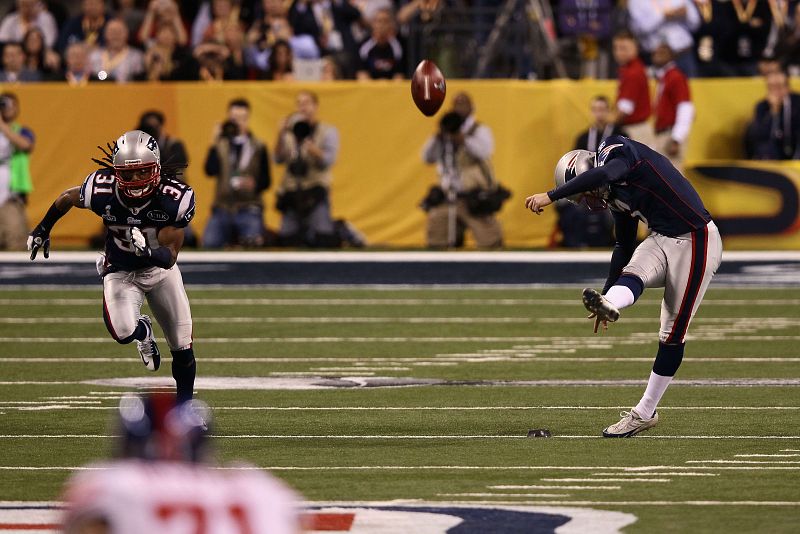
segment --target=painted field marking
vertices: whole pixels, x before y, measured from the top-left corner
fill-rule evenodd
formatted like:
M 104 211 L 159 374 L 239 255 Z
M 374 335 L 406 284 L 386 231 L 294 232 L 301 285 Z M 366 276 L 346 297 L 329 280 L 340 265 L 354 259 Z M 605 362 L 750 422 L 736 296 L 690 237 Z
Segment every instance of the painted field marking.
M 587 501 L 568 501 L 509 501 L 505 502 L 491 501 L 496 505 L 529 505 L 552 506 L 752 506 L 756 507 L 761 506 L 776 506 L 780 507 L 795 506 L 800 506 L 800 501 Z M 485 504 L 485 502 L 477 501 L 452 501 L 452 504 Z
M 672 481 L 667 478 L 608 478 L 542 478 L 541 481 L 558 482 L 595 482 L 593 481 L 602 482 L 640 482 L 667 483 Z
M 506 489 L 513 490 L 520 489 L 518 490 L 531 489 L 556 489 L 579 490 L 617 490 L 621 489 L 621 486 L 591 486 L 569 485 L 491 485 L 486 488 L 493 489 Z
M 270 336 L 266 337 L 218 337 L 194 338 L 197 343 L 219 344 L 288 343 L 492 343 L 528 343 L 562 341 L 570 346 L 566 348 L 599 349 L 610 349 L 615 344 L 643 344 L 651 341 L 649 332 L 639 337 L 632 335 L 626 338 L 616 338 L 602 345 L 589 344 L 571 337 L 521 336 L 405 336 L 376 336 L 372 337 L 356 336 L 341 337 L 337 336 L 291 337 Z M 0 343 L 109 343 L 110 339 L 106 337 L 15 337 L 5 336 L 0 338 Z M 716 342 L 721 340 L 728 341 L 799 341 L 800 336 L 770 336 L 766 335 L 746 336 L 742 335 L 722 336 L 715 337 L 694 338 L 694 341 Z M 462 353 L 455 356 L 480 356 L 486 353 Z M 511 349 L 519 353 L 526 349 Z M 555 347 L 560 350 L 566 347 Z
M 547 498 L 570 497 L 570 494 L 557 494 L 535 493 L 491 493 L 487 492 L 485 493 L 437 493 L 436 495 L 440 497 L 538 497 Z
M 235 434 L 219 435 L 213 436 L 217 439 L 231 439 L 238 440 L 261 439 L 298 440 L 510 440 L 529 439 L 525 434 L 513 435 L 498 435 L 486 434 L 464 435 L 394 435 L 390 434 L 374 435 L 323 435 L 261 434 Z M 0 435 L 0 439 L 106 439 L 118 437 L 114 435 L 96 434 L 6 434 Z M 647 439 L 798 439 L 798 437 L 776 436 L 764 437 L 746 436 L 742 437 L 732 436 L 648 436 Z M 706 461 L 687 461 L 687 463 L 774 464 L 800 464 L 800 461 L 743 461 L 721 460 L 710 460 Z M 565 435 L 552 437 L 548 439 L 606 439 L 601 436 L 591 435 L 584 436 Z M 114 410 L 115 406 L 101 409 Z
M 655 476 L 657 477 L 662 476 L 680 476 L 703 477 L 709 477 L 720 476 L 715 473 L 703 473 L 681 472 L 649 472 L 625 473 L 614 473 L 614 476 L 627 476 L 632 477 Z M 608 476 L 608 473 L 591 473 L 592 476 Z
M 800 452 L 800 449 L 782 449 L 779 451 L 784 452 Z
M 653 357 L 545 357 L 537 355 L 546 351 L 540 351 L 528 357 L 519 356 L 499 357 L 476 353 L 470 356 L 454 357 L 447 355 L 439 355 L 426 358 L 399 356 L 395 358 L 373 357 L 340 357 L 336 358 L 326 357 L 224 357 L 203 357 L 203 362 L 227 364 L 242 363 L 262 363 L 269 364 L 292 363 L 352 363 L 356 369 L 361 362 L 376 365 L 382 363 L 400 365 L 427 366 L 452 366 L 462 363 L 507 362 L 523 363 L 528 362 L 560 362 L 605 363 L 611 362 L 632 363 L 653 362 Z M 0 357 L 0 363 L 22 363 L 31 364 L 54 363 L 108 363 L 129 364 L 131 360 L 125 357 L 32 357 Z M 692 363 L 718 363 L 722 362 L 741 363 L 800 363 L 800 357 L 692 357 Z M 574 349 L 564 349 L 557 352 L 574 353 Z M 171 361 L 171 358 L 165 357 L 162 361 Z M 519 355 L 518 351 L 511 352 Z
M 800 464 L 800 461 L 768 460 L 720 460 L 690 460 L 685 463 L 700 463 L 704 464 L 708 463 L 723 464 Z
M 800 457 L 800 454 L 735 454 L 734 457 Z
M 678 469 L 689 469 L 696 470 L 701 469 L 725 471 L 800 471 L 800 467 L 768 466 L 695 466 L 691 467 L 681 466 L 594 466 L 481 466 L 459 465 L 427 465 L 417 466 L 373 465 L 365 466 L 232 466 L 212 467 L 219 470 L 246 471 L 367 471 L 375 470 L 398 471 L 432 470 L 463 471 L 573 471 L 609 470 L 608 476 L 617 476 L 616 471 L 622 471 Z M 0 470 L 11 471 L 19 470 L 44 471 L 100 470 L 104 467 L 88 466 L 0 466 Z M 602 479 L 588 479 L 592 481 L 602 481 Z M 620 482 L 629 480 L 621 478 Z
M 267 306 L 416 306 L 420 305 L 435 306 L 544 306 L 580 306 L 580 299 L 529 299 L 507 298 L 368 298 L 361 299 L 353 298 L 200 298 L 191 298 L 192 306 L 226 306 L 244 306 L 248 305 Z M 97 305 L 99 298 L 60 298 L 54 299 L 32 298 L 0 298 L 0 305 L 9 306 L 26 306 L 39 305 L 54 306 Z M 800 299 L 715 299 L 706 297 L 703 301 L 704 306 L 795 306 L 800 304 Z M 661 300 L 651 299 L 639 299 L 638 304 L 654 305 L 661 304 Z
M 326 323 L 339 324 L 390 324 L 394 323 L 411 324 L 514 324 L 518 323 L 523 324 L 534 322 L 532 318 L 518 317 L 201 317 L 195 316 L 192 321 L 196 323 L 247 324 L 275 323 L 282 324 L 322 324 Z M 102 317 L 6 317 L 0 318 L 0 324 L 89 324 L 102 323 Z

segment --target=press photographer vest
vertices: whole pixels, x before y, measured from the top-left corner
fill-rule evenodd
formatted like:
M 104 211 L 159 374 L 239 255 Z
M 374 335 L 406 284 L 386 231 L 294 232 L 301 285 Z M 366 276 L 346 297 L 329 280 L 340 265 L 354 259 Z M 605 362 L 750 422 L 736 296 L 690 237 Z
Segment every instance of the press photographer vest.
M 469 154 L 464 144 L 456 150 L 455 158 L 455 162 L 459 177 L 460 183 L 460 191 L 467 192 L 477 189 L 494 189 L 496 186 L 491 162 L 490 158 L 484 159 L 477 158 Z M 473 135 L 481 123 L 475 122 L 470 129 L 463 133 L 465 137 Z
M 309 172 L 304 176 L 294 176 L 289 169 L 288 160 L 285 170 L 282 181 L 277 192 L 279 194 L 301 190 L 307 190 L 319 186 L 329 190 L 333 179 L 330 167 L 321 169 L 311 162 L 311 158 L 305 158 L 309 163 L 307 167 Z M 331 128 L 330 126 L 323 123 L 317 123 L 311 138 L 317 146 L 321 146 L 324 138 Z M 291 132 L 287 132 L 283 134 L 284 147 L 292 154 L 297 154 L 297 143 L 294 136 Z
M 231 163 L 230 156 L 230 144 L 226 139 L 221 139 L 215 144 L 220 163 L 220 173 L 217 180 L 216 187 L 214 206 L 234 210 L 249 206 L 262 206 L 261 193 L 257 188 L 250 192 L 238 191 L 233 189 L 231 181 L 234 175 L 248 175 L 255 179 L 263 165 L 268 165 L 268 161 L 263 161 L 264 144 L 253 136 L 248 136 L 251 146 L 251 157 L 244 167 L 237 170 Z

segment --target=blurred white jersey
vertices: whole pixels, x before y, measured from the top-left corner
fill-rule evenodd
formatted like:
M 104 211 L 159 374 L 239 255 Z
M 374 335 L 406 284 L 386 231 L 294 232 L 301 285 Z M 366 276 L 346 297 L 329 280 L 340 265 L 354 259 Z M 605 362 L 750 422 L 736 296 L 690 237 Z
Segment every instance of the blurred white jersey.
M 102 519 L 109 525 L 111 534 L 135 534 L 150 533 L 173 534 L 294 534 L 300 531 L 300 498 L 286 484 L 265 472 L 256 470 L 218 470 L 206 466 L 174 462 L 153 462 L 137 460 L 124 460 L 95 466 L 101 469 L 77 472 L 67 483 L 65 498 L 67 508 L 63 524 L 67 532 L 87 520 Z

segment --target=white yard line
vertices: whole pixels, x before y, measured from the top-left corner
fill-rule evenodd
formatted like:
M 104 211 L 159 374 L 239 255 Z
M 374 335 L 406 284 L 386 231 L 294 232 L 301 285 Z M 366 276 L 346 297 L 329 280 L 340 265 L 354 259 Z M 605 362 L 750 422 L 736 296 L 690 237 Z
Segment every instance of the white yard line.
M 541 481 L 558 482 L 636 482 L 642 482 L 665 483 L 671 482 L 671 480 L 667 478 L 614 478 L 606 477 L 604 478 L 542 478 Z
M 491 485 L 486 488 L 493 489 L 510 490 L 541 489 L 555 489 L 578 490 L 617 490 L 621 489 L 621 486 L 600 486 L 592 485 L 594 486 L 576 485 Z
M 535 439 L 529 438 L 524 434 L 507 434 L 499 435 L 487 434 L 449 435 L 445 434 L 437 435 L 400 435 L 386 434 L 352 435 L 300 434 L 215 434 L 214 439 L 274 439 L 297 440 L 470 440 L 474 439 L 483 440 L 487 439 L 502 440 Z M 767 440 L 800 439 L 800 436 L 723 436 L 651 435 L 649 436 L 637 436 L 637 439 L 740 439 Z M 0 439 L 60 439 L 64 438 L 79 439 L 103 439 L 116 437 L 112 435 L 88 434 L 1 434 Z M 722 460 L 705 460 L 703 461 L 689 461 L 685 463 L 696 463 L 767 464 L 775 463 L 780 464 L 800 464 L 800 461 L 744 461 Z M 599 435 L 562 435 L 544 439 L 606 439 Z M 104 407 L 100 409 L 112 410 L 116 407 Z
M 477 471 L 574 471 L 609 470 L 608 476 L 617 476 L 616 471 L 629 471 L 655 469 L 698 469 L 742 471 L 759 471 L 766 470 L 777 471 L 800 471 L 800 467 L 766 466 L 726 466 L 704 467 L 669 466 L 574 466 L 484 466 L 462 465 L 430 465 L 408 466 L 386 465 L 363 465 L 359 466 L 236 466 L 214 467 L 220 470 L 250 471 L 254 470 L 283 471 L 402 471 L 428 470 Z M 11 471 L 17 470 L 50 471 L 91 470 L 101 470 L 103 467 L 85 466 L 0 466 L 0 470 Z M 603 479 L 590 479 L 594 481 L 600 481 Z
M 440 497 L 517 497 L 532 497 L 549 498 L 570 497 L 570 494 L 525 493 L 495 493 L 485 492 L 483 493 L 477 492 L 475 493 L 437 493 L 436 495 Z
M 769 460 L 697 460 L 690 460 L 685 463 L 696 464 L 770 464 L 800 464 L 800 461 Z
M 720 476 L 715 473 L 703 473 L 681 472 L 647 472 L 627 473 L 614 473 L 614 476 L 642 477 L 653 476 L 659 477 L 660 476 L 678 476 L 701 477 L 709 477 Z M 592 476 L 607 477 L 609 473 L 591 473 Z
M 342 357 L 338 358 L 324 357 L 202 357 L 203 362 L 232 364 L 237 363 L 351 363 L 355 365 L 362 363 L 377 364 L 382 362 L 420 366 L 436 365 L 447 366 L 462 363 L 503 362 L 562 362 L 605 363 L 609 362 L 628 363 L 652 362 L 654 357 L 546 357 L 535 355 L 527 357 L 514 356 L 504 357 L 476 355 L 475 356 L 451 357 L 444 355 L 438 355 L 427 358 L 398 356 L 394 358 L 378 357 Z M 130 360 L 123 357 L 0 357 L 0 363 L 24 363 L 28 364 L 47 363 L 130 363 Z M 800 357 L 691 357 L 692 363 L 718 363 L 722 362 L 739 363 L 800 363 Z M 170 361 L 169 357 L 163 357 L 161 361 Z M 564 349 L 570 352 L 575 352 L 571 349 Z
M 406 323 L 411 324 L 480 324 L 531 323 L 534 319 L 522 317 L 321 317 L 317 316 L 303 317 L 199 317 L 195 316 L 192 321 L 196 323 L 247 324 L 276 323 L 319 324 L 329 323 L 380 324 Z M 102 323 L 102 317 L 95 317 L 6 317 L 0 318 L 0 324 L 89 324 Z
M 476 306 L 581 306 L 580 299 L 489 298 L 318 298 L 209 298 L 198 297 L 190 299 L 193 306 L 217 306 L 221 305 L 242 306 L 394 306 Z M 98 305 L 100 298 L 26 298 L 0 298 L 0 305 L 9 306 L 22 306 L 41 305 L 54 306 Z M 794 306 L 800 304 L 800 299 L 722 299 L 704 298 L 703 306 Z M 652 299 L 639 299 L 638 304 L 652 305 L 660 304 L 662 300 Z
M 734 457 L 800 457 L 800 454 L 735 454 Z

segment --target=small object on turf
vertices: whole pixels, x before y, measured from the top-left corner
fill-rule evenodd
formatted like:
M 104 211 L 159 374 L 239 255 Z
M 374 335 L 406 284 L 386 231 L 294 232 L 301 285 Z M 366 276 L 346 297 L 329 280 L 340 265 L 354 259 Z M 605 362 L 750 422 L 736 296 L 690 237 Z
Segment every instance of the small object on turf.
M 411 82 L 411 92 L 413 100 L 420 111 L 427 116 L 433 116 L 441 107 L 444 101 L 446 90 L 446 83 L 443 75 L 437 66 L 431 60 L 423 60 L 419 64 L 413 74 Z
M 528 431 L 527 437 L 531 438 L 542 437 L 551 437 L 551 433 L 549 429 L 543 428 L 536 429 L 532 429 Z

